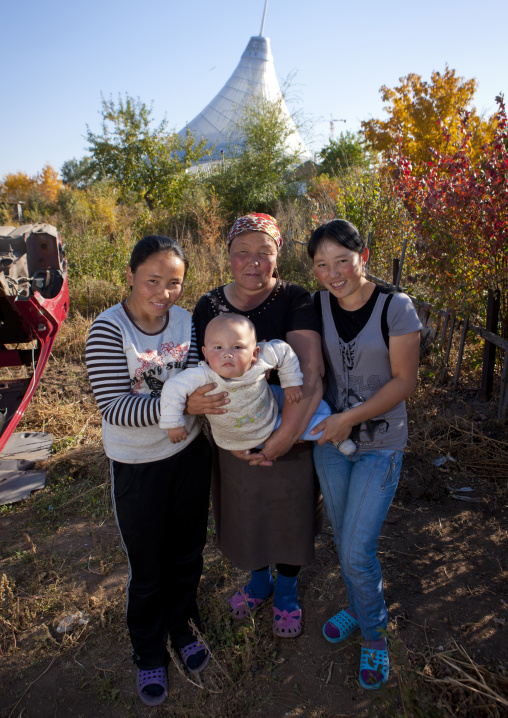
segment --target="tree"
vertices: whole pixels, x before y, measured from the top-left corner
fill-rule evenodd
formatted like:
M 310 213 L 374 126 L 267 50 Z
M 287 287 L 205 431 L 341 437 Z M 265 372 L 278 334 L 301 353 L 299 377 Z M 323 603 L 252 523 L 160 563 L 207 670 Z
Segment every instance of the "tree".
M 123 199 L 145 200 L 150 210 L 157 206 L 173 207 L 177 204 L 185 187 L 193 179 L 186 171 L 207 153 L 204 149 L 206 141 L 195 142 L 194 138 L 189 132 L 183 140 L 178 134 L 166 131 L 167 123 L 165 119 L 156 127 L 152 129 L 152 109 L 139 99 L 134 99 L 126 95 L 125 100 L 119 97 L 117 104 L 112 98 L 108 100 L 102 99 L 102 134 L 95 134 L 87 127 L 88 150 L 91 156 L 90 170 L 99 176 L 109 178 L 119 189 Z
M 0 185 L 0 199 L 5 202 L 10 203 L 23 202 L 27 201 L 37 185 L 36 179 L 23 172 L 18 172 L 14 173 L 9 173 L 4 176 Z
M 90 157 L 86 156 L 79 160 L 75 158 L 65 161 L 62 166 L 60 171 L 64 185 L 77 189 L 83 189 L 93 183 L 98 178 L 92 170 Z
M 387 120 L 372 119 L 361 123 L 362 131 L 366 141 L 373 149 L 386 155 L 395 150 L 400 141 L 404 155 L 416 166 L 422 167 L 431 160 L 431 148 L 441 152 L 450 151 L 451 145 L 461 145 L 461 115 L 469 109 L 469 120 L 470 152 L 474 158 L 480 153 L 482 145 L 492 137 L 494 123 L 482 119 L 471 105 L 477 85 L 476 79 L 466 80 L 456 75 L 454 70 L 445 65 L 445 73 L 433 72 L 430 83 L 423 81 L 420 75 L 412 73 L 399 79 L 401 84 L 393 89 L 383 86 L 380 90 L 384 102 L 389 103 L 383 108 L 389 115 Z M 447 130 L 446 134 L 441 131 L 443 124 Z
M 50 164 L 46 164 L 39 173 L 32 177 L 27 174 L 22 172 L 12 173 L 5 175 L 0 185 L 0 199 L 10 204 L 18 202 L 22 202 L 27 203 L 31 201 L 40 200 L 54 204 L 63 186 L 57 172 Z
M 488 288 L 499 289 L 502 303 L 501 315 L 504 336 L 508 336 L 508 177 L 507 121 L 503 95 L 497 97 L 498 111 L 494 117 L 495 131 L 493 139 L 483 147 L 478 161 L 473 161 L 469 152 L 470 133 L 467 115 L 462 118 L 461 125 L 463 140 L 460 146 L 447 154 L 432 150 L 432 160 L 424 175 L 418 176 L 409 158 L 400 154 L 397 159 L 398 175 L 397 190 L 410 214 L 418 237 L 417 249 L 419 253 L 421 269 L 425 271 L 437 297 L 442 296 L 449 306 L 483 317 L 485 313 L 484 304 Z
M 283 99 L 272 101 L 262 98 L 255 98 L 239 120 L 237 128 L 244 141 L 241 146 L 231 148 L 231 157 L 211 175 L 208 181 L 232 221 L 242 213 L 253 211 L 272 211 L 276 201 L 296 194 L 298 189 L 297 181 L 292 175 L 293 170 L 301 163 L 299 150 L 289 148 L 288 139 L 297 131 L 295 125 L 291 123 L 283 109 Z
M 365 168 L 369 166 L 370 157 L 366 151 L 359 134 L 353 133 L 348 131 L 340 134 L 340 137 L 336 140 L 331 139 L 329 143 L 319 152 L 319 156 L 322 160 L 319 169 L 319 174 L 325 173 L 329 175 L 334 175 L 343 173 L 354 167 L 361 167 Z
M 63 186 L 62 182 L 58 175 L 58 173 L 50 164 L 46 164 L 41 171 L 36 176 L 37 189 L 42 197 L 51 203 L 55 203 Z

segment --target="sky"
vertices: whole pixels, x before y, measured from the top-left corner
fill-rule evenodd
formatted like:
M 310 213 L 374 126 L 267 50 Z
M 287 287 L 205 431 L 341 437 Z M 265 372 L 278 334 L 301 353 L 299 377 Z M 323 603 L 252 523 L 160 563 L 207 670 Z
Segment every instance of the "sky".
M 19 0 L 0 4 L 2 34 L 0 86 L 4 100 L 0 114 L 0 177 L 19 170 L 33 176 L 48 162 L 58 171 L 65 161 L 86 155 L 86 130 L 99 131 L 101 99 L 129 95 L 151 105 L 156 123 L 166 117 L 169 129 L 178 131 L 210 102 L 233 72 L 251 36 L 259 35 L 265 0 L 150 0 L 88 0 L 82 3 L 69 0 Z M 400 78 L 414 72 L 429 82 L 432 71 L 444 71 L 446 64 L 464 79 L 477 78 L 478 88 L 474 103 L 478 111 L 490 115 L 496 110 L 495 95 L 508 91 L 508 45 L 505 34 L 508 23 L 507 0 L 457 1 L 451 0 L 367 0 L 343 3 L 338 0 L 268 0 L 264 35 L 269 38 L 280 85 L 291 77 L 288 106 L 304 123 L 303 135 L 311 151 L 318 152 L 329 140 L 331 118 L 335 121 L 335 137 L 342 131 L 358 131 L 361 120 L 386 117 L 379 91 L 382 85 L 397 87 Z

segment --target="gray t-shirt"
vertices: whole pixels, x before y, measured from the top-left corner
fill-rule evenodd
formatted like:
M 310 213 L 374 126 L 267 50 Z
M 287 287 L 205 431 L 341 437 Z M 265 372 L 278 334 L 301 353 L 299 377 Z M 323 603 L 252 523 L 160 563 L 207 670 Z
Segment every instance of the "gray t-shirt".
M 344 342 L 338 334 L 332 314 L 329 291 L 321 291 L 320 295 L 323 325 L 323 349 L 326 365 L 326 380 L 327 386 L 324 398 L 335 412 L 339 412 L 369 398 L 392 379 L 389 354 L 382 332 L 381 321 L 383 306 L 389 295 L 379 294 L 371 314 L 366 324 L 350 342 Z M 353 427 L 351 438 L 357 445 L 359 452 L 379 449 L 404 450 L 407 442 L 407 418 L 405 404 L 403 400 L 386 413 Z M 422 325 L 410 298 L 401 292 L 393 295 L 388 307 L 387 318 L 389 336 L 401 336 L 421 329 Z

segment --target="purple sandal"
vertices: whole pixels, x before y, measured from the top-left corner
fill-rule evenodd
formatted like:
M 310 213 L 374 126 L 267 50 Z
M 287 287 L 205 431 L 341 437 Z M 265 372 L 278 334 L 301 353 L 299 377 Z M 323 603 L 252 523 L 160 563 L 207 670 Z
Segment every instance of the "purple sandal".
M 273 609 L 273 632 L 276 637 L 287 638 L 291 638 L 299 636 L 302 631 L 302 612 L 300 608 L 289 613 L 287 610 L 281 611 L 274 606 Z
M 234 618 L 241 619 L 245 618 L 251 615 L 252 611 L 258 608 L 266 599 L 261 599 L 250 596 L 246 591 L 247 586 L 244 586 L 241 590 L 234 594 L 228 601 L 228 609 L 230 613 Z
M 210 660 L 210 652 L 207 645 L 202 641 L 197 640 L 179 649 L 180 654 L 184 664 L 188 671 L 193 674 L 197 674 L 203 671 L 207 667 Z M 203 656 L 200 661 L 198 654 L 203 652 Z
M 143 670 L 138 668 L 137 677 L 137 687 L 139 696 L 144 703 L 149 706 L 156 706 L 160 705 L 166 700 L 168 693 L 168 682 L 166 668 L 163 666 L 157 669 Z M 149 686 L 154 686 L 157 691 L 159 687 L 163 690 L 157 695 L 151 695 L 145 691 Z

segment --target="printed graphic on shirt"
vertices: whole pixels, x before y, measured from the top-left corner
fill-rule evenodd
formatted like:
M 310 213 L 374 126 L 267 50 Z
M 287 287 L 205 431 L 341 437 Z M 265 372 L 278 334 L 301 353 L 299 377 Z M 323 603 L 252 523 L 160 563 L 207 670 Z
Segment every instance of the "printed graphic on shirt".
M 175 368 L 184 369 L 186 360 L 190 346 L 190 340 L 181 344 L 174 344 L 172 341 L 161 344 L 161 351 L 147 349 L 146 351 L 138 354 L 137 360 L 140 365 L 131 377 L 132 394 L 146 393 L 143 389 L 150 389 L 150 398 L 156 398 L 160 397 L 164 380 L 159 378 L 164 372 Z
M 235 419 L 235 425 L 234 423 L 235 428 L 242 428 L 245 424 L 254 423 L 256 419 L 258 419 L 263 415 L 263 411 L 267 404 L 266 400 L 263 400 L 259 405 L 256 410 L 253 416 L 245 415 L 242 417 Z
M 353 370 L 355 363 L 355 358 L 356 340 L 354 339 L 349 343 L 345 343 L 341 340 L 339 340 L 342 353 L 342 358 L 344 367 L 349 371 Z
M 362 375 L 356 375 L 352 373 L 355 366 L 356 340 L 346 343 L 339 338 L 339 342 L 343 367 L 343 375 L 336 373 L 337 388 L 342 400 L 342 406 L 344 410 L 351 407 L 356 403 L 365 401 L 371 394 L 376 392 L 381 386 L 380 375 L 374 374 L 368 376 Z M 384 418 L 376 418 L 367 420 L 353 427 L 350 437 L 358 446 L 365 447 L 371 446 L 377 443 L 383 443 L 382 438 L 389 431 L 389 422 Z M 369 392 L 368 396 L 364 395 L 365 390 Z
M 351 433 L 350 437 L 358 446 L 365 447 L 373 445 L 375 443 L 382 443 L 382 436 L 388 433 L 389 427 L 389 422 L 384 418 L 371 418 L 353 427 Z M 350 386 L 349 391 L 349 400 L 348 405 L 352 406 L 358 402 L 362 402 L 366 399 L 356 392 Z M 350 381 L 354 378 L 350 376 Z

